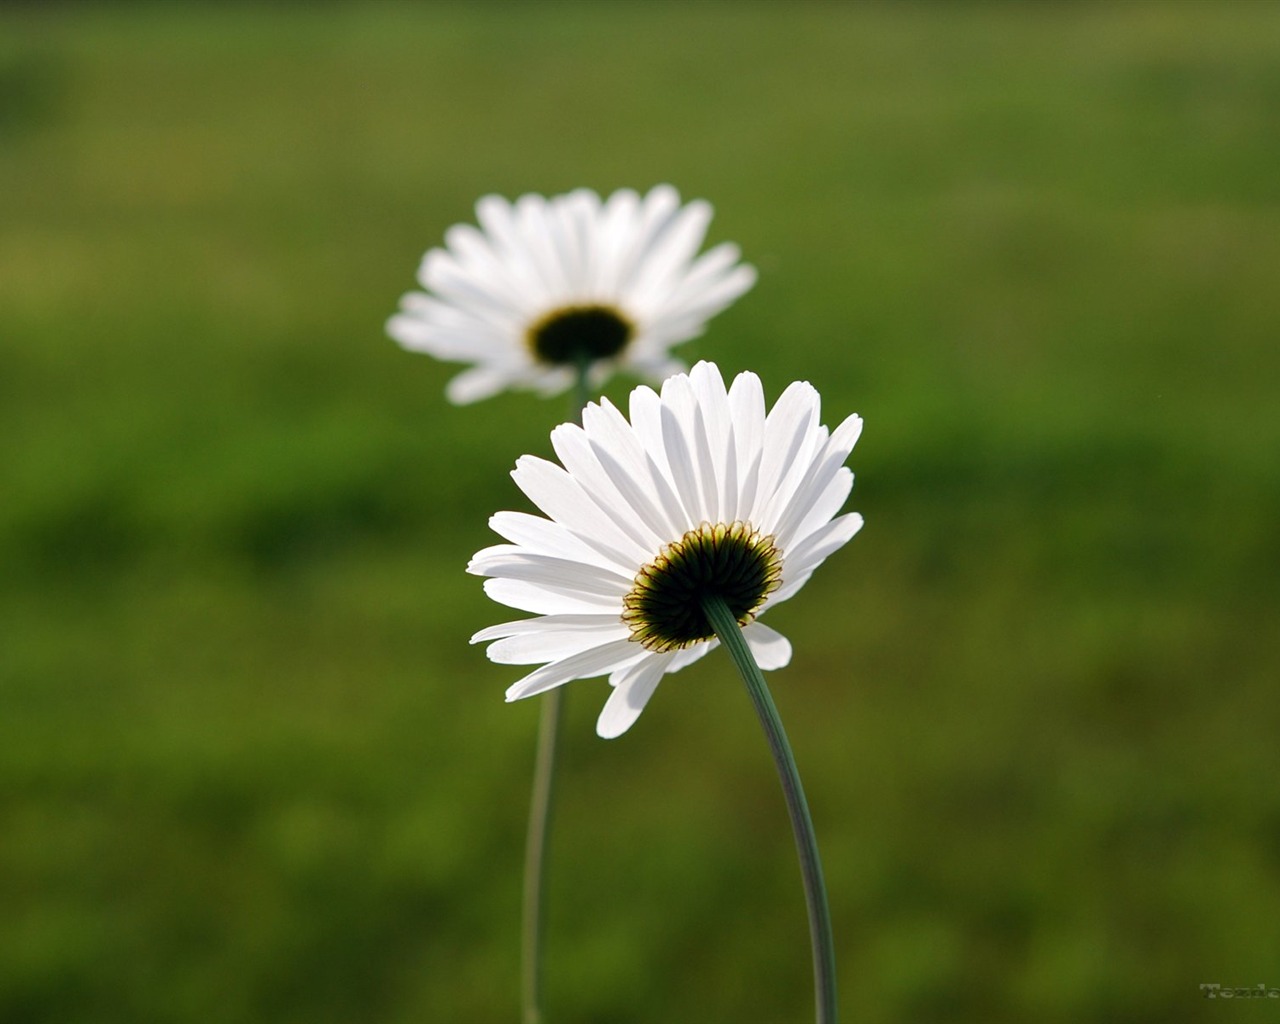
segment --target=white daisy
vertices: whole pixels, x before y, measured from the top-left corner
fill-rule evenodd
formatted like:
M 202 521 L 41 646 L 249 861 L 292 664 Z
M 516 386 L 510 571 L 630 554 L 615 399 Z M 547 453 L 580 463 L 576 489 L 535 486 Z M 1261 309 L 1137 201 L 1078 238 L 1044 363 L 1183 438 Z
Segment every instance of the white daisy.
M 606 399 L 585 407 L 582 426 L 562 423 L 550 436 L 561 465 L 526 454 L 511 474 L 520 488 L 548 518 L 510 511 L 495 513 L 489 525 L 510 542 L 483 549 L 469 562 L 468 572 L 489 577 L 484 588 L 493 600 L 538 616 L 481 629 L 471 642 L 489 642 L 488 657 L 496 663 L 540 666 L 507 689 L 508 701 L 538 694 L 573 680 L 607 674 L 614 688 L 596 724 L 599 736 L 614 738 L 632 726 L 664 675 L 693 663 L 718 643 L 698 601 L 707 592 L 718 593 L 731 608 L 761 669 L 777 669 L 790 662 L 791 644 L 757 618 L 768 608 L 794 595 L 824 559 L 848 541 L 863 525 L 856 512 L 835 517 L 851 490 L 854 474 L 843 465 L 862 429 L 861 417 L 851 415 L 832 432 L 820 424 L 820 396 L 807 381 L 790 384 L 767 416 L 759 377 L 742 372 L 727 391 L 717 366 L 700 361 L 690 373 L 669 377 L 658 394 L 645 385 L 631 392 L 630 421 Z
M 417 278 L 427 293 L 411 292 L 402 297 L 401 311 L 387 322 L 387 332 L 404 347 L 443 359 L 475 364 L 448 383 L 447 396 L 457 404 L 470 403 L 514 386 L 553 395 L 571 386 L 582 359 L 592 363 L 590 383 L 595 388 L 619 367 L 657 381 L 685 367 L 668 353 L 671 346 L 701 334 L 707 321 L 753 285 L 755 269 L 741 262 L 738 246 L 723 242 L 695 259 L 713 212 L 710 204 L 699 199 L 682 206 L 676 189 L 660 184 L 642 198 L 630 189 L 616 191 L 604 201 L 585 188 L 550 199 L 530 193 L 511 203 L 497 196 L 485 196 L 475 206 L 480 227 L 456 225 L 445 234 L 446 248 L 431 248 L 422 260 Z

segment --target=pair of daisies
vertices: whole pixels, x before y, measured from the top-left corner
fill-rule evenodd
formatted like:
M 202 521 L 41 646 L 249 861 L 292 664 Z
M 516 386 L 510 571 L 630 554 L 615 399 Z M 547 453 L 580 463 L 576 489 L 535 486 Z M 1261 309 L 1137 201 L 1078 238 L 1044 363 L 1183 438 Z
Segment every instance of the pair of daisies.
M 756 275 L 729 242 L 698 255 L 712 212 L 706 201 L 682 204 L 674 188 L 659 185 L 644 196 L 623 189 L 604 199 L 585 189 L 549 199 L 529 194 L 512 203 L 491 195 L 476 204 L 479 227 L 456 225 L 422 261 L 418 277 L 425 291 L 407 294 L 387 330 L 405 348 L 472 365 L 448 384 L 453 402 L 473 402 L 513 386 L 550 394 L 567 390 L 581 372 L 594 389 L 617 368 L 663 382 L 659 392 L 642 385 L 631 393 L 627 415 L 603 398 L 584 407 L 581 424 L 562 423 L 550 435 L 558 463 L 527 455 L 517 460 L 514 481 L 543 516 L 505 510 L 492 516 L 489 526 L 508 542 L 479 551 L 468 565 L 493 600 L 534 616 L 489 627 L 475 634 L 493 662 L 536 667 L 507 690 L 508 701 L 542 693 L 572 680 L 606 675 L 613 688 L 596 725 L 601 737 L 618 737 L 634 723 L 664 675 L 689 666 L 718 643 L 701 603 L 709 593 L 724 599 L 761 669 L 779 669 L 791 660 L 790 642 L 757 619 L 768 608 L 794 595 L 824 559 L 848 541 L 863 524 L 858 513 L 838 515 L 854 479 L 844 464 L 861 431 L 861 418 L 849 415 L 833 432 L 821 424 L 819 395 L 808 382 L 792 383 L 768 412 L 760 379 L 742 372 L 727 387 L 716 365 L 702 361 L 686 374 L 669 350 L 702 332 L 705 322 L 752 286 Z

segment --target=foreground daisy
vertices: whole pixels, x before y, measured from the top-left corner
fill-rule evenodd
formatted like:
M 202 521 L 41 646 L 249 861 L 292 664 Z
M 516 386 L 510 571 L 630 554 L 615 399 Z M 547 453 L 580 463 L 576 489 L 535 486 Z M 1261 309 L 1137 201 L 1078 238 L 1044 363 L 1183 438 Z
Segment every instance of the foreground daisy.
M 595 388 L 618 367 L 658 381 L 684 367 L 669 354 L 671 346 L 701 334 L 706 322 L 754 284 L 755 269 L 739 262 L 738 247 L 726 242 L 696 257 L 713 212 L 710 204 L 699 199 L 682 206 L 676 189 L 660 184 L 643 197 L 631 190 L 617 190 L 605 200 L 586 188 L 550 198 L 529 193 L 513 202 L 487 195 L 475 206 L 480 228 L 462 223 L 446 231 L 446 248 L 432 248 L 423 259 L 417 276 L 426 293 L 408 292 L 387 325 L 388 334 L 406 348 L 447 360 L 475 364 L 448 383 L 447 396 L 457 404 L 470 403 L 513 386 L 552 395 L 568 389 L 581 372 Z
M 860 514 L 836 515 L 851 490 L 853 475 L 843 464 L 862 430 L 859 416 L 847 417 L 832 433 L 820 423 L 820 396 L 807 382 L 792 383 L 767 415 L 760 381 L 753 373 L 741 373 L 727 391 L 717 366 L 702 361 L 689 373 L 668 378 L 659 394 L 642 385 L 630 394 L 630 421 L 605 399 L 584 409 L 583 425 L 562 424 L 550 436 L 561 465 L 528 455 L 519 459 L 512 474 L 518 486 L 547 517 L 499 511 L 489 524 L 511 543 L 485 548 L 473 557 L 467 571 L 489 577 L 484 588 L 493 600 L 538 616 L 485 628 L 471 642 L 489 642 L 488 655 L 495 663 L 541 665 L 509 688 L 508 701 L 542 693 L 572 680 L 607 674 L 614 689 L 596 723 L 600 737 L 615 738 L 633 725 L 665 673 L 681 670 L 717 644 L 717 632 L 704 607 L 707 597 L 722 598 L 761 669 L 777 669 L 789 663 L 792 648 L 787 640 L 758 619 L 768 608 L 795 595 L 822 561 L 849 540 L 863 524 Z

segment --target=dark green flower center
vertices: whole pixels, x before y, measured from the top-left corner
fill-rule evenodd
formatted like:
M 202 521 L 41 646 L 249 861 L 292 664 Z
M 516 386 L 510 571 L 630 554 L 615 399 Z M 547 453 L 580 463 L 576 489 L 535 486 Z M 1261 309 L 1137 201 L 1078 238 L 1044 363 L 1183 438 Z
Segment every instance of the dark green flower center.
M 583 360 L 590 362 L 615 356 L 624 349 L 634 334 L 633 325 L 616 309 L 602 305 L 584 305 L 559 308 L 546 315 L 530 326 L 527 332 L 528 345 L 539 361 L 556 365 L 576 365 Z
M 631 628 L 631 638 L 653 652 L 666 653 L 712 638 L 715 632 L 700 606 L 704 596 L 717 595 L 723 599 L 740 626 L 752 621 L 770 593 L 781 584 L 782 557 L 770 536 L 763 536 L 743 522 L 713 525 L 705 522 L 673 543 L 664 545 L 657 557 L 638 572 L 632 588 L 624 598 L 623 621 Z

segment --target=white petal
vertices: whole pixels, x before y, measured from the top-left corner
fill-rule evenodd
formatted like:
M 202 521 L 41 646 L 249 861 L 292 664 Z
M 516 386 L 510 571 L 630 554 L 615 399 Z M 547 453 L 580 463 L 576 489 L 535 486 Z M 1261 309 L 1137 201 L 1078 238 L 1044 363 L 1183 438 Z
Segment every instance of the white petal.
M 660 235 L 678 209 L 680 200 L 678 193 L 672 186 L 665 184 L 656 186 L 642 199 L 636 216 L 632 219 L 623 251 L 620 255 L 619 263 L 620 285 L 624 293 L 634 288 L 634 278 L 642 272 L 646 261 L 651 258 L 650 250 L 653 240 Z
M 730 461 L 731 426 L 726 389 L 718 366 L 701 360 L 691 371 L 689 376 L 697 402 L 698 415 L 695 425 L 704 488 L 710 522 L 731 521 L 730 506 L 736 506 L 736 467 Z
M 802 588 L 822 561 L 849 540 L 861 529 L 863 522 L 861 514 L 849 513 L 819 527 L 797 544 L 792 552 L 784 553 L 783 581 L 779 589 L 769 596 L 767 604 L 772 605 L 789 599 Z
M 728 404 L 737 463 L 738 496 L 736 509 L 727 510 L 726 514 L 736 520 L 749 520 L 753 508 L 758 479 L 761 452 L 763 444 L 765 417 L 765 404 L 762 385 L 758 376 L 750 371 L 737 374 L 729 390 Z
M 668 379 L 663 383 L 661 395 L 661 418 L 662 440 L 675 489 L 689 520 L 691 529 L 710 517 L 704 496 L 693 445 L 695 402 L 688 377 L 682 374 Z
M 677 538 L 700 523 L 697 506 L 687 507 L 685 496 L 681 494 L 669 461 L 664 435 L 664 405 L 659 395 L 645 385 L 632 390 L 629 407 L 633 433 L 640 442 L 655 473 L 660 474 L 669 486 L 667 493 L 674 503 L 666 508 Z
M 667 670 L 670 673 L 676 672 L 690 665 L 699 660 L 719 646 L 719 639 L 713 638 L 682 649 L 673 654 Z
M 620 601 L 573 590 L 567 590 L 533 583 L 523 580 L 500 578 L 491 578 L 484 581 L 484 592 L 494 601 L 517 609 L 535 614 L 568 614 L 587 613 L 620 615 L 622 610 Z
M 478 575 L 528 581 L 539 585 L 577 593 L 615 599 L 619 604 L 632 585 L 632 579 L 601 566 L 539 554 L 511 545 L 496 545 L 476 553 L 467 567 L 467 572 Z
M 549 517 L 565 526 L 591 546 L 599 550 L 620 565 L 634 564 L 637 569 L 649 559 L 651 553 L 618 528 L 612 517 L 606 515 L 570 474 L 560 466 L 535 456 L 526 455 L 519 458 L 512 475 L 519 488 Z
M 806 465 L 802 456 L 797 461 L 805 468 L 790 489 L 785 484 L 780 486 L 776 505 L 765 512 L 767 519 L 771 514 L 776 524 L 772 529 L 780 546 L 785 549 L 803 535 L 798 528 L 807 517 L 811 507 L 836 476 L 861 432 L 862 422 L 858 416 L 851 416 L 841 424 L 811 462 Z M 813 441 L 817 441 L 818 435 L 815 431 Z
M 620 189 L 611 194 L 600 209 L 595 235 L 596 255 L 596 272 L 595 285 L 599 298 L 616 300 L 619 295 L 625 260 L 629 258 L 634 227 L 638 220 L 640 201 L 636 191 L 629 189 Z
M 864 424 L 862 418 L 856 414 L 850 414 L 832 433 L 832 442 L 834 446 L 839 438 L 839 444 L 844 450 L 847 457 L 861 436 Z
M 726 242 L 715 246 L 698 257 L 690 266 L 679 283 L 679 287 L 673 295 L 671 304 L 675 305 L 683 301 L 701 301 L 707 290 L 713 288 L 735 270 L 746 271 L 747 287 L 755 281 L 755 270 L 748 265 L 738 265 L 742 252 L 734 243 Z
M 641 498 L 640 510 L 633 506 L 630 496 L 636 492 L 634 488 L 619 489 L 597 459 L 585 430 L 576 424 L 566 423 L 558 426 L 551 432 L 551 440 L 555 453 L 565 468 L 617 527 L 625 532 L 642 550 L 656 552 L 666 540 L 657 530 L 657 524 L 646 514 L 648 502 Z
M 548 294 L 568 298 L 573 296 L 574 283 L 567 279 L 562 261 L 553 241 L 554 227 L 549 203 L 543 196 L 528 194 L 518 198 L 515 204 L 515 218 L 532 265 Z
M 768 597 L 766 607 L 770 607 L 788 600 L 802 589 L 812 576 L 815 566 L 811 566 L 805 571 L 784 571 L 785 575 L 780 587 Z
M 527 372 L 527 378 L 523 385 L 533 390 L 543 397 L 547 397 L 560 394 L 566 390 L 574 383 L 576 376 L 574 372 L 566 368 L 554 367 L 543 367 L 539 365 L 531 367 Z
M 550 204 L 546 218 L 548 238 L 556 254 L 557 261 L 562 270 L 567 288 L 584 292 L 587 284 L 587 272 L 585 247 L 578 228 L 579 219 L 584 212 L 590 217 L 589 206 L 584 210 L 582 204 L 585 197 L 585 190 L 579 190 L 564 196 L 558 197 Z
M 451 346 L 460 351 L 475 353 L 487 358 L 527 363 L 524 346 L 518 343 L 524 332 L 525 317 L 514 310 L 498 311 L 456 305 L 424 293 L 410 292 L 401 297 L 401 314 L 419 335 L 402 339 L 402 344 L 433 344 L 441 346 Z
M 657 308 L 650 312 L 652 327 L 683 337 L 690 330 L 698 330 L 703 323 L 730 304 L 753 286 L 756 280 L 756 271 L 746 263 L 730 267 L 740 256 L 737 246 L 726 243 L 706 253 L 690 268 Z
M 603 565 L 633 577 L 636 566 L 620 564 L 608 559 L 561 524 L 542 517 L 514 511 L 502 511 L 490 516 L 489 527 L 508 540 L 528 550 L 552 556 Z
M 601 399 L 599 404 L 591 403 L 583 411 L 583 426 L 594 456 L 621 496 L 637 513 L 654 536 L 662 542 L 676 536 L 669 509 L 677 505 L 674 494 L 665 478 L 653 467 L 624 417 L 607 399 Z
M 536 294 L 529 292 L 525 278 L 511 260 L 503 258 L 486 235 L 469 224 L 458 224 L 447 230 L 445 236 L 446 244 L 457 260 L 460 267 L 470 276 L 487 282 L 493 289 L 514 297 L 537 298 Z
M 616 738 L 628 730 L 637 719 L 656 689 L 665 671 L 670 655 L 652 654 L 621 674 L 597 720 L 597 735 L 607 739 Z
M 531 294 L 518 293 L 500 288 L 496 284 L 469 273 L 447 250 L 431 249 L 424 257 L 419 277 L 425 288 L 451 303 L 486 314 L 512 316 L 527 310 Z
M 495 663 L 512 664 L 539 664 L 562 659 L 596 647 L 610 640 L 626 640 L 631 632 L 622 621 L 616 620 L 607 627 L 581 627 L 574 629 L 555 629 L 497 639 L 487 648 L 487 657 Z
M 756 527 L 768 530 L 773 525 L 762 520 L 762 514 L 773 502 L 778 487 L 809 439 L 809 431 L 816 424 L 819 413 L 819 398 L 815 389 L 806 382 L 794 382 L 784 392 L 766 418 L 762 448 L 759 483 L 750 520 Z
M 711 205 L 701 200 L 695 200 L 676 212 L 659 233 L 653 235 L 633 278 L 624 293 L 626 300 L 651 313 L 659 310 L 672 293 L 704 237 L 712 215 Z
M 559 629 L 580 630 L 590 629 L 605 630 L 617 624 L 619 616 L 608 614 L 560 614 L 558 615 L 545 615 L 527 619 L 515 620 L 490 626 L 475 633 L 470 639 L 470 643 L 475 644 L 505 637 L 525 635 L 542 631 Z
M 510 325 L 499 325 L 493 318 L 483 319 L 449 306 L 447 314 L 413 307 L 426 304 L 411 300 L 428 298 L 418 293 L 410 293 L 402 299 L 402 310 L 387 321 L 386 328 L 388 335 L 409 351 L 424 352 L 442 360 L 485 361 L 519 366 L 524 360 L 513 355 L 512 337 L 513 329 Z
M 760 668 L 766 671 L 776 670 L 786 666 L 791 660 L 792 650 L 790 642 L 782 635 L 759 621 L 753 621 L 743 628 L 743 636 Z
M 387 322 L 387 334 L 408 351 L 427 354 L 444 361 L 484 363 L 492 369 L 508 372 L 514 379 L 526 371 L 525 361 L 510 354 L 510 339 L 491 325 L 474 320 L 464 327 L 452 328 L 428 323 L 402 315 L 398 315 Z
M 543 666 L 519 680 L 506 691 L 506 701 L 512 701 L 540 693 L 575 679 L 588 678 L 619 670 L 651 654 L 641 645 L 627 639 L 608 642 Z
M 833 520 L 813 533 L 786 555 L 784 565 L 784 577 L 789 572 L 797 574 L 809 573 L 827 557 L 850 540 L 863 527 L 863 517 L 857 513 L 848 513 Z
M 832 519 L 844 504 L 852 489 L 854 478 L 852 471 L 842 465 L 829 480 L 821 492 L 813 498 L 807 509 L 797 504 L 803 514 L 799 523 L 791 530 L 781 527 L 777 536 L 777 543 L 785 555 L 789 547 L 804 541 L 809 535 Z
M 481 198 L 476 205 L 477 219 L 487 235 L 493 240 L 495 249 L 507 264 L 513 277 L 521 281 L 523 294 L 528 298 L 551 298 L 530 260 L 528 248 L 516 221 L 514 208 L 509 202 L 501 197 L 490 195 Z
M 470 404 L 495 395 L 511 384 L 512 378 L 509 373 L 484 365 L 480 365 L 469 369 L 451 379 L 446 386 L 446 397 L 452 403 L 458 405 Z

